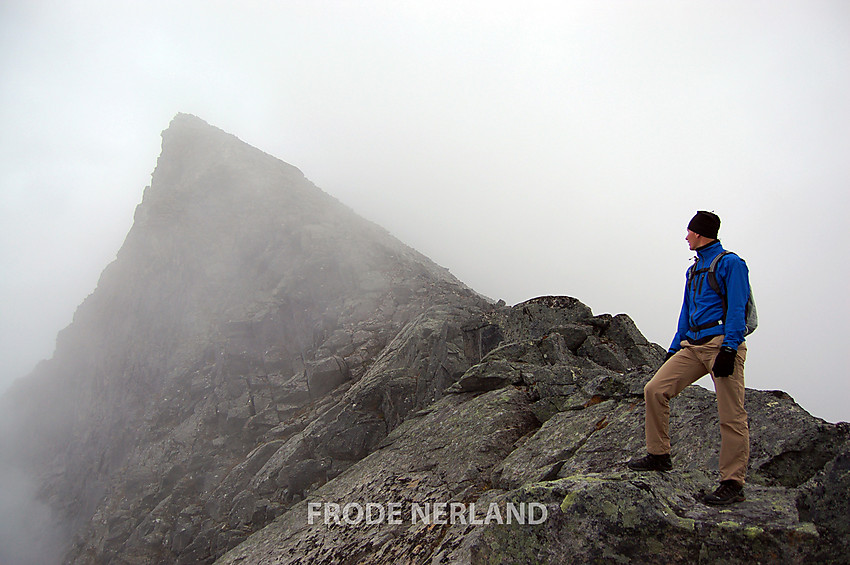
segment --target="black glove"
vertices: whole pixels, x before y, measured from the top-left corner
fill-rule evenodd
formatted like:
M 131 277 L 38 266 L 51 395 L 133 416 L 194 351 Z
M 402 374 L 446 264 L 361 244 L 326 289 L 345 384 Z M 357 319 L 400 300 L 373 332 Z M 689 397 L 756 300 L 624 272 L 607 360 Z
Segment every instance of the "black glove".
M 718 378 L 727 377 L 733 374 L 737 351 L 729 346 L 722 346 L 715 359 L 713 367 L 713 371 L 714 377 Z
M 670 350 L 672 351 L 668 351 L 662 363 L 663 364 L 677 353 L 674 351 Z

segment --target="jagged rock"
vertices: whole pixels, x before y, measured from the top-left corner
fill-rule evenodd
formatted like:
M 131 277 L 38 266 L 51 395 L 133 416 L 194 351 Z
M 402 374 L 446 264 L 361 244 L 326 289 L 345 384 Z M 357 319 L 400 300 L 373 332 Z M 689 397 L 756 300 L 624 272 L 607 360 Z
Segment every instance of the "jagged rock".
M 501 328 L 496 324 L 490 323 L 483 319 L 479 319 L 468 322 L 461 328 L 464 333 L 464 352 L 467 358 L 473 363 L 478 363 L 491 351 L 500 345 L 503 340 Z
M 501 328 L 506 341 L 512 342 L 527 339 L 539 339 L 551 333 L 553 328 L 566 325 L 572 322 L 584 320 L 592 317 L 592 312 L 590 308 L 575 298 L 560 296 L 548 296 L 532 299 L 512 307 L 500 310 L 497 322 Z
M 608 400 L 582 410 L 557 413 L 543 424 L 541 428 L 517 448 L 494 469 L 493 482 L 497 487 L 508 490 L 520 487 L 527 483 L 553 480 L 557 477 L 563 465 L 574 456 L 593 434 L 606 427 L 629 407 L 612 400 Z
M 307 377 L 308 388 L 312 397 L 317 398 L 323 396 L 348 380 L 349 376 L 349 369 L 344 359 L 334 356 L 307 363 Z
M 310 459 L 304 459 L 283 468 L 279 471 L 275 479 L 277 484 L 285 488 L 289 496 L 298 496 L 303 498 L 304 492 L 317 482 L 324 483 L 327 479 L 327 473 L 331 465 L 331 461 L 326 459 L 322 460 Z
M 316 491 L 277 520 L 220 560 L 219 563 L 239 563 L 245 560 L 255 563 L 339 562 L 347 560 L 395 563 L 408 561 L 423 562 L 429 558 L 449 526 L 410 522 L 411 503 L 463 501 L 477 498 L 488 486 L 490 469 L 510 452 L 512 444 L 534 426 L 535 421 L 523 392 L 512 387 L 479 395 L 450 395 L 438 401 L 427 412 L 407 420 L 387 437 L 383 447 Z M 324 525 L 323 506 L 319 516 L 311 525 L 308 520 L 309 503 L 365 506 L 369 503 L 399 502 L 404 508 L 405 524 L 393 524 L 387 519 L 368 525 L 363 518 L 356 524 Z M 289 547 L 292 552 L 280 553 L 278 547 Z M 473 428 L 481 430 L 476 435 L 468 432 Z
M 638 329 L 632 319 L 624 314 L 618 314 L 612 318 L 610 323 L 604 334 L 606 338 L 618 344 L 624 351 L 632 366 L 648 366 L 655 367 L 663 361 L 667 350 L 656 344 L 651 344 Z
M 846 448 L 846 443 L 850 437 L 850 427 L 831 424 L 811 416 L 786 393 L 779 391 L 764 391 L 748 390 L 746 400 L 750 424 L 751 446 L 751 466 L 755 480 L 769 484 L 797 487 L 803 484 Z
M 494 390 L 512 384 L 522 384 L 522 363 L 512 363 L 503 359 L 493 359 L 476 365 L 468 370 L 457 382 L 446 390 L 453 393 L 466 392 L 478 392 Z
M 346 405 L 360 410 L 367 409 L 374 410 L 379 418 L 385 422 L 386 433 L 403 421 L 407 414 L 425 407 L 442 397 L 446 388 L 455 382 L 471 365 L 463 353 L 463 339 L 461 327 L 466 319 L 478 309 L 474 306 L 461 309 L 454 305 L 429 308 L 405 326 L 380 354 L 363 378 L 358 381 L 347 395 Z
M 799 489 L 797 504 L 801 520 L 806 520 L 814 523 L 823 539 L 823 543 L 819 544 L 814 560 L 826 563 L 830 562 L 838 563 L 850 556 L 850 499 L 847 495 L 850 491 L 850 443 L 845 443 L 837 456 L 828 463 L 814 476 Z
M 576 353 L 581 356 L 585 357 L 604 367 L 617 371 L 624 371 L 629 367 L 630 362 L 623 351 L 618 347 L 605 341 L 597 336 L 590 335 L 583 343 Z

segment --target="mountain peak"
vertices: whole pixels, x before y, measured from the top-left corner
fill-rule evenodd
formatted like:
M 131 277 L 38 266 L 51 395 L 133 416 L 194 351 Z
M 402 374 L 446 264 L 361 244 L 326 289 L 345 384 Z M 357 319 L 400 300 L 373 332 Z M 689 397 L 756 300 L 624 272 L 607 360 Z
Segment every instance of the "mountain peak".
M 333 560 L 486 562 L 491 548 L 493 561 L 524 562 L 548 556 L 553 562 L 627 560 L 630 547 L 646 553 L 674 542 L 678 561 L 766 559 L 791 553 L 825 563 L 847 548 L 847 497 L 820 495 L 848 490 L 848 428 L 813 419 L 782 394 L 747 391 L 748 410 L 752 416 L 754 502 L 734 517 L 697 508 L 689 490 L 712 482 L 705 469 L 715 460 L 712 393 L 695 387 L 676 400 L 670 425 L 692 445 L 675 457 L 683 473 L 639 479 L 616 467 L 643 444 L 641 389 L 663 358 L 664 349 L 647 341 L 627 315 L 594 315 L 586 305 L 570 297 L 540 297 L 512 307 L 485 300 L 439 266 L 317 188 L 297 169 L 190 114 L 178 114 L 163 133 L 162 152 L 122 248 L 58 339 L 55 355 L 1 399 L 0 414 L 15 425 L 0 427 L 0 469 L 13 465 L 30 477 L 62 526 L 52 533 L 67 555 L 32 562 L 198 563 Z M 541 526 L 414 523 L 335 528 L 306 522 L 309 502 L 410 502 L 534 503 L 547 507 L 551 521 Z
M 260 186 L 270 193 L 293 184 L 302 184 L 305 176 L 297 168 L 265 153 L 241 140 L 237 137 L 218 128 L 193 115 L 180 113 L 173 118 L 168 128 L 162 132 L 162 150 L 152 177 L 152 188 L 159 184 L 166 185 L 170 190 L 203 192 L 225 187 L 257 190 Z M 245 202 L 251 202 L 250 197 L 256 195 L 246 194 Z

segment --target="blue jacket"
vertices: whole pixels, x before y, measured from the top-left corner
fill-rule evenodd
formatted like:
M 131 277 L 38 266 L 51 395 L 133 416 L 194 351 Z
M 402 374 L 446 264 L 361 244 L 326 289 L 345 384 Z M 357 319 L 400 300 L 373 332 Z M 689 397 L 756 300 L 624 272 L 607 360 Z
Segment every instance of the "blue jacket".
M 684 299 L 678 322 L 678 327 L 669 351 L 678 351 L 681 347 L 680 342 L 688 338 L 696 340 L 711 336 L 725 335 L 722 345 L 736 349 L 744 341 L 745 323 L 745 313 L 750 290 L 747 266 L 743 259 L 733 254 L 728 254 L 719 261 L 715 269 L 715 276 L 721 290 L 727 297 L 727 309 L 725 322 L 721 323 L 723 319 L 723 300 L 709 285 L 707 272 L 696 274 L 691 282 L 686 280 Z M 707 269 L 714 258 L 724 251 L 719 240 L 697 250 L 697 259 L 694 270 Z M 703 330 L 694 330 L 695 327 L 707 325 L 715 323 Z

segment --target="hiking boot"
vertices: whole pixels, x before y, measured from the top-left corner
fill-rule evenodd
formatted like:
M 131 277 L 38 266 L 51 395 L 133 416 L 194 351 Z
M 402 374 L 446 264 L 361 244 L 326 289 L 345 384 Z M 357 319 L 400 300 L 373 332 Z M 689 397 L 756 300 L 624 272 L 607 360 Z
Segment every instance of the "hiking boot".
M 744 501 L 745 497 L 743 491 L 743 486 L 735 480 L 724 480 L 716 490 L 712 493 L 707 494 L 703 497 L 703 501 L 707 504 L 716 505 L 726 505 Z
M 632 459 L 627 464 L 628 468 L 637 471 L 667 471 L 672 469 L 671 454 L 656 455 L 649 453 L 645 457 L 638 459 Z

